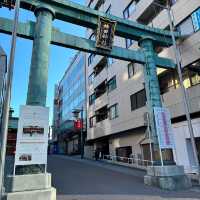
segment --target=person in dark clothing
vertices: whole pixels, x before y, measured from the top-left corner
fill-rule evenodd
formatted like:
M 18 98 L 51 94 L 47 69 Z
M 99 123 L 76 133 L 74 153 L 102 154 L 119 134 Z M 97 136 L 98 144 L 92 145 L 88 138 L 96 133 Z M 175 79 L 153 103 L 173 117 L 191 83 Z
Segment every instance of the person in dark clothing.
M 99 154 L 98 150 L 95 150 L 95 160 L 98 160 L 99 158 Z

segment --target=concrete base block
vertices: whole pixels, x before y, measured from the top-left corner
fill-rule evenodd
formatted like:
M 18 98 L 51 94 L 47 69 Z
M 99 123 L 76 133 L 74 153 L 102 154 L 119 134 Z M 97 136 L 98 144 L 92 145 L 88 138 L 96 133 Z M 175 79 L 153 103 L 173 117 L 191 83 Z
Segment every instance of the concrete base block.
M 45 174 L 37 174 L 23 175 L 11 176 L 7 177 L 6 184 L 6 190 L 7 194 L 6 199 L 9 200 L 56 200 L 56 189 L 52 187 L 51 186 L 51 174 L 47 173 Z
M 6 182 L 6 192 L 17 192 L 22 191 L 39 190 L 51 188 L 51 174 L 47 173 L 45 174 L 36 174 L 24 175 L 8 176 Z
M 184 173 L 184 171 L 182 166 L 152 166 L 147 168 L 147 174 L 144 178 L 144 183 L 147 185 L 151 186 L 155 186 L 165 190 L 177 190 L 186 189 L 192 187 L 192 185 L 190 180 Z
M 56 189 L 52 187 L 51 188 L 43 190 L 39 190 L 27 191 L 17 192 L 9 193 L 7 194 L 7 198 L 5 199 L 10 200 L 28 200 L 26 199 L 31 200 L 56 200 Z

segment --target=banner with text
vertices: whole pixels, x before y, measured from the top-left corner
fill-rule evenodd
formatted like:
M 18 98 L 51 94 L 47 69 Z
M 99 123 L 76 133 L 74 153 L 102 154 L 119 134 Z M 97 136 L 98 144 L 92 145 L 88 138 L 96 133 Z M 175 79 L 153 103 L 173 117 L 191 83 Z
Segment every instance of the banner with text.
M 175 146 L 174 145 L 174 138 L 172 126 L 171 121 L 170 113 L 168 109 L 166 108 L 158 107 L 154 107 L 154 114 L 155 118 L 156 130 L 158 137 L 160 148 L 172 148 L 172 150 Z

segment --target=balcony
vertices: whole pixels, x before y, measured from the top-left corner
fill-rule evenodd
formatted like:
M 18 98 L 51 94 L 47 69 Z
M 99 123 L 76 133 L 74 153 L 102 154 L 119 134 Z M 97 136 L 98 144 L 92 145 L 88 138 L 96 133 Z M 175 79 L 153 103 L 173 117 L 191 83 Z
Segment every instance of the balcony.
M 87 3 L 88 7 L 93 8 L 91 9 L 99 10 L 99 9 L 105 2 L 105 0 L 89 0 Z
M 154 19 L 162 9 L 154 4 L 156 2 L 160 4 L 165 6 L 167 2 L 167 0 L 140 0 L 136 5 L 136 9 L 134 13 L 131 17 L 131 19 L 138 22 L 146 25 Z
M 108 98 L 107 93 L 104 93 L 104 94 L 95 100 L 95 105 L 94 106 L 96 110 L 97 110 L 104 106 L 108 104 Z
M 175 26 L 179 24 L 181 22 L 195 10 L 200 6 L 200 2 L 194 1 L 191 5 L 191 2 L 187 0 L 180 0 L 182 1 L 178 1 L 171 7 L 173 15 L 174 20 L 174 24 Z M 168 17 L 166 10 L 162 10 L 152 21 L 152 22 L 153 27 L 158 28 L 165 29 L 169 24 L 169 20 L 165 20 L 169 18 Z M 181 12 L 178 11 L 181 10 Z M 151 24 L 151 23 L 149 24 L 150 26 Z
M 105 80 L 95 88 L 95 97 L 96 99 L 103 95 L 105 92 L 106 94 L 107 88 L 107 80 Z
M 107 65 L 107 58 L 106 57 L 102 57 L 94 67 L 94 70 L 95 76 L 98 76 L 101 72 Z
M 187 66 L 188 65 L 194 61 L 199 59 L 199 54 L 200 40 L 199 42 L 200 35 L 200 31 L 198 31 L 187 38 L 179 45 L 180 49 L 181 57 L 182 58 L 181 63 L 183 67 Z M 159 55 L 159 56 L 173 59 L 174 61 L 175 59 L 174 54 L 173 47 L 168 47 L 170 48 L 165 48 Z
M 111 133 L 110 120 L 108 119 L 106 119 L 98 123 L 96 123 L 94 127 L 90 128 L 87 132 L 87 140 L 90 140 L 102 137 L 110 134 Z
M 94 82 L 93 81 L 94 88 L 95 88 L 107 78 L 107 69 L 106 64 L 107 66 L 107 60 L 105 63 L 105 60 L 101 60 L 104 62 L 101 62 L 101 65 L 97 65 L 94 70 L 95 75 Z
M 108 110 L 107 106 L 108 105 L 104 106 L 97 110 L 95 112 L 96 119 L 96 123 L 100 122 L 108 118 Z
M 179 88 L 170 91 L 162 95 L 163 102 L 165 106 L 169 108 L 171 113 L 171 117 L 174 118 L 184 115 L 185 115 L 185 110 L 182 95 L 181 88 Z M 187 89 L 190 101 L 190 107 L 191 113 L 194 113 L 199 111 L 200 109 L 200 84 L 198 84 Z

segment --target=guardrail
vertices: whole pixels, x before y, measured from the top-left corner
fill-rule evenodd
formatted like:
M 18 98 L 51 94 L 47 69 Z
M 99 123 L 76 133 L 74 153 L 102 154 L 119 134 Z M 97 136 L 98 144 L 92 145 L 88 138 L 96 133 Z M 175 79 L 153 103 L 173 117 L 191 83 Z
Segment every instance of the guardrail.
M 147 169 L 147 166 L 151 166 L 153 165 L 153 161 L 149 160 L 146 160 L 134 158 L 124 157 L 109 155 L 104 155 L 103 158 L 104 161 L 113 163 L 126 166 L 142 169 Z

